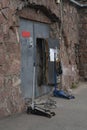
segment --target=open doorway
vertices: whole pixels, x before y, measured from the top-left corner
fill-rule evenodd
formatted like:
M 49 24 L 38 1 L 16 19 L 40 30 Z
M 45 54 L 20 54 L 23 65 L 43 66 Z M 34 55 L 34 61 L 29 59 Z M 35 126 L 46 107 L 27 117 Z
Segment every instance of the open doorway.
M 45 39 L 39 38 L 37 38 L 36 43 L 36 60 L 37 68 L 36 66 L 37 70 L 36 68 L 37 73 L 36 71 L 37 75 L 37 85 L 40 86 L 48 84 L 47 83 L 47 75 L 46 77 L 47 73 L 48 63 L 47 65 L 48 61 L 48 44 L 47 44 Z

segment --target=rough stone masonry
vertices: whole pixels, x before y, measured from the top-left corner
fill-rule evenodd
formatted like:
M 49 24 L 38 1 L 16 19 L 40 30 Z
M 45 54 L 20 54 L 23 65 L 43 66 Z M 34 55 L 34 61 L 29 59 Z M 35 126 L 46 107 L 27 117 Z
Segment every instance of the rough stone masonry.
M 25 104 L 22 96 L 21 89 L 20 69 L 21 63 L 21 58 L 20 43 L 18 35 L 19 25 L 19 12 L 25 10 L 26 8 L 33 13 L 38 8 L 36 7 L 40 8 L 38 10 L 44 13 L 44 14 L 48 14 L 44 19 L 45 22 L 50 21 L 47 19 L 50 19 L 51 23 L 50 27 L 51 29 L 50 35 L 59 39 L 60 35 L 59 36 L 60 30 L 61 21 L 60 14 L 60 5 L 56 4 L 55 1 L 51 0 L 4 0 L 0 0 L 0 117 L 6 116 L 11 114 L 18 113 L 24 110 L 24 106 Z M 84 67 L 84 69 L 85 74 L 87 71 L 87 67 L 85 73 L 85 68 L 83 60 L 86 59 L 87 62 L 86 52 L 86 48 L 84 54 L 83 53 L 79 53 L 82 57 L 80 58 L 81 62 L 77 62 L 78 56 L 78 52 L 77 54 L 75 50 L 76 48 L 75 47 L 79 45 L 81 49 L 81 52 L 83 52 L 82 46 L 84 42 L 84 44 L 83 48 L 86 47 L 87 41 L 86 35 L 87 31 L 87 24 L 84 25 L 84 22 L 87 23 L 87 15 L 84 16 L 82 12 L 79 13 L 79 12 L 76 7 L 67 0 L 63 1 L 63 25 L 62 36 L 63 36 L 61 45 L 60 46 L 60 52 L 62 64 L 63 71 L 62 80 L 62 85 L 64 89 L 69 89 L 72 85 L 72 83 L 77 83 L 79 78 L 79 69 L 77 68 L 80 68 L 80 75 L 84 77 L 84 72 L 83 75 L 82 75 L 81 71 Z M 42 20 L 43 16 L 40 16 L 40 20 Z M 29 18 L 28 13 L 26 17 L 28 17 L 29 20 Z M 78 24 L 81 23 L 79 28 Z M 83 16 L 84 17 L 78 17 L 81 16 L 83 15 Z M 80 38 L 80 34 L 81 36 L 83 38 Z M 31 19 L 33 20 L 33 16 Z

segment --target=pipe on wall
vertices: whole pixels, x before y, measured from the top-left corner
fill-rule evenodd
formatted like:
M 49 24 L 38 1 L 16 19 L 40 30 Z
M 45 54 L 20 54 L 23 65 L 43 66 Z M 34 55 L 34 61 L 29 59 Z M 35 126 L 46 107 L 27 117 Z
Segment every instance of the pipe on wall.
M 75 0 L 70 0 L 70 2 L 71 2 L 78 6 L 82 8 L 86 8 L 87 6 L 87 4 L 82 4 L 78 2 Z

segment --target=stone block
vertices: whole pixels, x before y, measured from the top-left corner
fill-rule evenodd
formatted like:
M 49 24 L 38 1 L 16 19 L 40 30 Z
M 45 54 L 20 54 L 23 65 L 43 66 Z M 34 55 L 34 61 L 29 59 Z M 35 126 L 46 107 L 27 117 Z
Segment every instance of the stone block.
M 9 29 L 8 24 L 3 24 L 3 35 L 6 35 L 8 33 Z
M 0 44 L 3 44 L 4 40 L 3 38 L 3 34 L 0 34 Z
M 3 8 L 9 7 L 9 0 L 3 0 L 1 1 L 2 5 L 2 9 Z
M 0 25 L 6 23 L 7 22 L 4 16 L 3 17 L 1 10 L 0 13 Z
M 0 92 L 3 87 L 4 83 L 4 76 L 2 75 L 0 75 Z
M 2 3 L 0 1 L 0 11 L 2 8 Z
M 2 9 L 2 12 L 4 16 L 7 20 L 11 18 L 13 13 L 11 9 L 9 8 L 4 8 L 6 9 Z
M 20 70 L 20 61 L 19 61 L 15 59 L 11 62 L 13 63 L 10 63 L 9 69 L 8 72 L 10 74 L 18 74 Z
M 5 61 L 5 54 L 3 48 L 1 49 L 0 47 L 0 65 L 3 65 Z

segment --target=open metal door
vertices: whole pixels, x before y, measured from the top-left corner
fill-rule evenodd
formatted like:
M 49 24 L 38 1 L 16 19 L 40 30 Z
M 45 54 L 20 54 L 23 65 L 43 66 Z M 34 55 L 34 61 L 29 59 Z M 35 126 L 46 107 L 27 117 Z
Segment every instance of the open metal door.
M 58 39 L 54 39 L 51 38 L 47 39 L 46 38 L 46 42 L 48 43 L 48 49 L 49 53 L 48 57 L 48 61 L 47 65 L 48 63 L 47 68 L 47 75 L 46 73 L 47 77 L 46 75 L 47 79 L 47 84 L 52 85 L 54 85 L 54 52 L 55 48 L 57 51 L 59 48 L 59 43 Z

